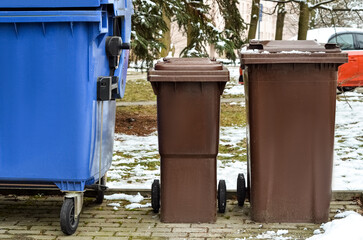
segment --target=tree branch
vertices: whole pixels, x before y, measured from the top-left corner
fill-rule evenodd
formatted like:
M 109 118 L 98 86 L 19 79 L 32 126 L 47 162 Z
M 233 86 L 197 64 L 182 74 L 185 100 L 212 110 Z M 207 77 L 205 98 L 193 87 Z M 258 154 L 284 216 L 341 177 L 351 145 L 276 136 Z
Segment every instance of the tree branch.
M 309 9 L 313 9 L 325 4 L 327 4 L 335 1 L 337 0 L 325 0 L 327 1 L 323 1 L 314 5 L 310 6 L 309 5 Z

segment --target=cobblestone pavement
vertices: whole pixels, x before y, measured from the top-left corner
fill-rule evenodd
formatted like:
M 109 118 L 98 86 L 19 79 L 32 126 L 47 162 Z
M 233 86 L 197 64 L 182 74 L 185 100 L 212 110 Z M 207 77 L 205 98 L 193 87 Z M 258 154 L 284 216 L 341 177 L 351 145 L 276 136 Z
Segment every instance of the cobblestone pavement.
M 60 231 L 59 214 L 63 199 L 59 196 L 20 196 L 10 195 L 4 196 L 0 195 L 0 239 L 18 239 L 22 240 L 43 239 L 54 239 L 58 240 L 65 239 L 90 240 L 111 239 L 218 239 L 223 238 L 236 239 L 256 239 L 259 234 L 283 229 L 289 232 L 282 237 L 292 237 L 292 239 L 304 239 L 312 235 L 315 229 L 319 228 L 319 224 L 264 224 L 252 222 L 249 217 L 249 207 L 248 203 L 242 208 L 238 207 L 237 202 L 229 199 L 226 214 L 219 214 L 215 224 L 168 224 L 160 222 L 158 214 L 154 214 L 150 208 L 144 208 L 136 210 L 127 210 L 122 206 L 129 203 L 118 200 L 112 201 L 106 200 L 100 205 L 95 204 L 92 198 L 85 198 L 84 204 L 80 219 L 78 230 L 73 236 L 67 237 Z M 337 211 L 349 210 L 362 211 L 356 201 L 332 201 L 330 217 L 335 215 Z M 122 203 L 116 211 L 113 206 L 109 206 L 110 203 Z M 148 203 L 151 199 L 145 199 L 143 203 Z

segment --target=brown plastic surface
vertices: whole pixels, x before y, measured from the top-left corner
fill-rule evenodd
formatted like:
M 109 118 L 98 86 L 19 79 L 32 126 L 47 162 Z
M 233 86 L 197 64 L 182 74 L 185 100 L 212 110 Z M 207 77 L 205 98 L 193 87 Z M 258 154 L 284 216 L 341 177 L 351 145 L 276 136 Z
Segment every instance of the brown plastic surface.
M 180 62 L 182 63 L 174 62 L 171 63 L 167 62 L 163 62 L 165 63 L 160 63 L 155 66 L 155 70 L 176 70 L 181 71 L 200 70 L 207 70 L 211 71 L 218 70 L 223 70 L 223 66 L 219 64 L 213 64 L 215 63 L 209 64 L 201 64 L 194 62 Z
M 339 64 L 347 62 L 347 53 L 341 53 L 340 49 L 331 44 L 327 44 L 323 46 L 314 41 L 305 41 L 302 40 L 298 41 L 253 41 L 249 46 L 249 50 L 254 49 L 256 53 L 242 52 L 240 56 L 242 65 L 255 64 L 270 64 L 293 63 L 339 63 Z
M 248 121 L 248 169 L 250 190 L 251 216 L 253 221 L 262 222 L 307 222 L 320 223 L 328 220 L 331 195 L 331 189 L 334 143 L 337 71 L 339 63 L 281 63 L 247 64 L 245 72 L 246 101 Z M 341 54 L 343 63 L 345 54 Z M 326 54 L 325 58 L 329 58 L 330 54 Z
M 209 77 L 209 81 L 200 73 L 193 71 L 187 71 L 183 66 L 189 65 L 181 65 L 179 71 L 170 72 L 161 70 L 150 71 L 148 77 L 152 84 L 157 97 L 159 148 L 161 159 L 161 222 L 185 223 L 216 222 L 216 190 L 217 186 L 216 179 L 216 157 L 218 153 L 220 106 L 220 96 L 223 91 L 225 84 L 229 79 L 229 74 L 223 70 L 210 71 Z M 208 69 L 208 66 L 204 66 L 199 70 Z M 177 65 L 176 60 L 169 64 Z M 219 71 L 224 72 L 221 76 Z

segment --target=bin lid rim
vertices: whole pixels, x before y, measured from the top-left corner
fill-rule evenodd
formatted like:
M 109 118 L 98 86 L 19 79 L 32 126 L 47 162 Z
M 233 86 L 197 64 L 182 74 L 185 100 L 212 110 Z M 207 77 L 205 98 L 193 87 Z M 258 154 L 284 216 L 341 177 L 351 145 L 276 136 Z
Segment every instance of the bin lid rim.
M 91 7 L 99 7 L 104 4 L 110 4 L 114 5 L 114 8 L 120 10 L 118 9 L 132 8 L 132 2 L 129 0 L 72 0 L 46 0 L 48 1 L 40 0 L 13 0 L 9 1 L 0 1 L 0 8 L 8 9 L 27 8 L 68 8 Z
M 175 82 L 173 83 L 180 82 L 178 83 L 185 82 L 197 82 L 201 83 L 214 82 L 228 82 L 229 80 L 229 75 L 224 75 L 212 76 L 214 75 L 206 76 L 186 75 L 173 75 L 175 76 L 169 75 L 149 75 L 148 77 L 148 81 L 153 82 Z
M 329 43 L 324 45 L 320 44 L 313 40 L 282 40 L 266 41 L 252 40 L 248 46 L 244 46 L 239 54 L 265 54 L 263 55 L 270 54 L 297 54 L 301 55 L 314 54 L 326 54 L 341 53 L 341 50 L 334 44 Z

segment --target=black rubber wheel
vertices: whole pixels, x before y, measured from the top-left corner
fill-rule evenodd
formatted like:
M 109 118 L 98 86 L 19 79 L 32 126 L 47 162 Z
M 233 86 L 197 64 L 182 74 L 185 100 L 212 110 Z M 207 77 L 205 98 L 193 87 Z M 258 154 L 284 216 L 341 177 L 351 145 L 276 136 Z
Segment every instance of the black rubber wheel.
M 71 235 L 74 234 L 78 226 L 79 221 L 79 217 L 75 219 L 75 214 L 74 199 L 68 198 L 66 198 L 62 206 L 60 214 L 60 223 L 62 232 L 67 235 Z
M 238 206 L 242 207 L 244 204 L 246 196 L 246 186 L 244 174 L 240 173 L 237 178 L 237 194 Z
M 104 199 L 104 191 L 102 190 L 97 190 L 96 195 L 95 203 L 98 204 L 102 204 Z
M 152 183 L 151 194 L 151 200 L 153 211 L 154 213 L 158 213 L 160 208 L 160 185 L 159 180 L 154 180 L 153 185 Z
M 104 190 L 99 189 L 99 190 L 96 191 L 96 196 L 95 203 L 98 204 L 102 204 L 104 199 Z M 105 186 L 106 184 L 106 174 L 105 176 L 101 178 L 101 185 Z
M 220 213 L 224 213 L 226 209 L 226 187 L 225 180 L 220 180 L 218 186 L 218 197 L 217 195 L 218 201 L 218 212 Z

